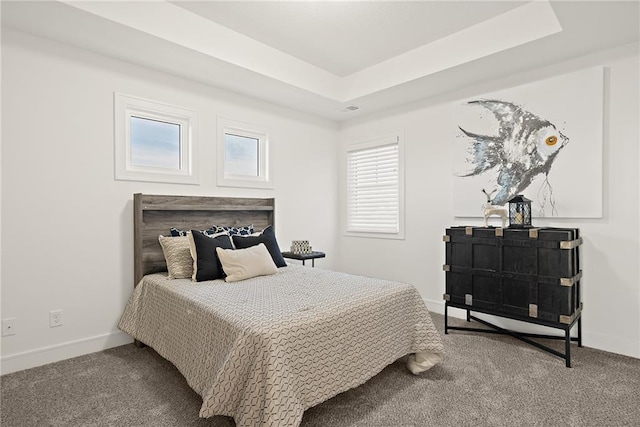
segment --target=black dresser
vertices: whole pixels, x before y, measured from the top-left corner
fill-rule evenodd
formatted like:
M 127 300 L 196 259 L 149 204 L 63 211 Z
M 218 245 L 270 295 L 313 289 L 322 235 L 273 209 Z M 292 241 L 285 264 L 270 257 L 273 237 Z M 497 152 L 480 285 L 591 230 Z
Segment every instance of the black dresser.
M 576 341 L 581 347 L 581 317 L 580 280 L 582 276 L 579 253 L 582 240 L 578 228 L 529 228 L 523 229 L 471 227 L 452 227 L 447 229 L 443 238 L 446 250 L 444 269 L 446 273 L 445 310 L 445 335 L 451 330 L 467 330 L 508 334 L 565 359 L 567 368 L 571 366 L 570 351 L 571 341 Z M 484 313 L 563 330 L 563 336 L 555 335 L 527 334 L 505 329 L 473 316 L 471 312 Z M 448 326 L 448 307 L 462 308 L 467 311 L 467 321 L 474 320 L 492 328 L 486 329 Z M 559 352 L 530 338 L 552 338 L 565 340 L 565 353 Z M 571 329 L 577 324 L 577 337 L 571 337 Z

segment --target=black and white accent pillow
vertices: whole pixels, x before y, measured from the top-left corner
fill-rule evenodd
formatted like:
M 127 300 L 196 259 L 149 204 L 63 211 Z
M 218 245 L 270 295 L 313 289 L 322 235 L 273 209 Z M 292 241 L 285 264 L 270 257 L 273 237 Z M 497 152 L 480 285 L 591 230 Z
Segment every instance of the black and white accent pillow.
M 251 224 L 241 227 L 235 227 L 221 226 L 213 225 L 211 230 L 215 230 L 215 233 L 227 232 L 230 236 L 236 235 L 240 235 L 244 236 L 246 235 L 250 235 L 254 233 L 254 228 L 253 224 Z
M 171 227 L 170 232 L 172 237 L 188 236 L 190 232 L 190 230 L 182 230 L 175 227 Z M 201 230 L 202 233 L 208 236 L 209 236 L 220 233 L 217 231 L 215 226 L 211 228 L 206 230 Z
M 204 234 L 210 236 L 221 233 L 226 233 L 230 235 L 250 235 L 254 233 L 254 228 L 253 224 L 251 224 L 241 227 L 234 227 L 220 226 L 214 225 L 210 228 L 206 230 L 200 230 Z M 191 230 L 182 230 L 175 227 L 170 227 L 171 237 L 187 236 Z

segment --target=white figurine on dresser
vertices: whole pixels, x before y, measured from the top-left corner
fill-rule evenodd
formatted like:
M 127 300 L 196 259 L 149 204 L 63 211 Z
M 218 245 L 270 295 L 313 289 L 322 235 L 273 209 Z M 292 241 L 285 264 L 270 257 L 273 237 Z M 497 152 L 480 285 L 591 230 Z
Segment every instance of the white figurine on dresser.
M 508 212 L 507 208 L 497 205 L 492 204 L 491 196 L 496 192 L 495 188 L 489 195 L 483 188 L 482 191 L 486 196 L 487 200 L 483 205 L 484 227 L 488 227 L 488 218 L 491 216 L 497 216 L 501 218 L 503 228 L 507 226 Z

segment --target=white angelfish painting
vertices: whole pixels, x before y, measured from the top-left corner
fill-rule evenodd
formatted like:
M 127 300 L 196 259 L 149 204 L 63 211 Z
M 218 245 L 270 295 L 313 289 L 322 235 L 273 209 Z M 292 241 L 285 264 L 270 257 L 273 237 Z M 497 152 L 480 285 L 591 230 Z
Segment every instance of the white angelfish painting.
M 514 196 L 521 194 L 532 200 L 533 215 L 539 217 L 602 217 L 602 184 L 603 68 L 599 67 L 568 74 L 510 89 L 480 96 L 457 103 L 455 114 L 457 131 L 453 149 L 454 181 L 454 215 L 461 217 L 476 217 L 482 215 L 483 190 L 492 194 L 492 205 L 504 206 Z

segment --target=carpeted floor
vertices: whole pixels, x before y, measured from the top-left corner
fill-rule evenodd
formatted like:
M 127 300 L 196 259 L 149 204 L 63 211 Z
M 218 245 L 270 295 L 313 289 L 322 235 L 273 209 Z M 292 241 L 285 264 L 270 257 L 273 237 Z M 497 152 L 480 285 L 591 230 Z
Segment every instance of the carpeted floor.
M 335 397 L 306 412 L 301 427 L 322 426 L 435 426 L 439 427 L 454 426 L 640 426 L 640 360 L 586 348 L 573 347 L 573 368 L 565 368 L 563 360 L 506 336 L 455 331 L 443 336 L 447 353 L 445 362 L 417 377 L 408 372 L 402 360 L 395 362 L 365 384 Z M 198 419 L 201 398 L 188 387 L 180 373 L 151 349 L 127 345 L 1 377 L 1 425 L 5 427 L 58 426 L 235 426 L 233 420 L 225 417 Z M 443 316 L 432 314 L 438 328 L 442 332 Z M 452 320 L 453 325 L 465 321 Z

